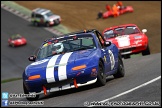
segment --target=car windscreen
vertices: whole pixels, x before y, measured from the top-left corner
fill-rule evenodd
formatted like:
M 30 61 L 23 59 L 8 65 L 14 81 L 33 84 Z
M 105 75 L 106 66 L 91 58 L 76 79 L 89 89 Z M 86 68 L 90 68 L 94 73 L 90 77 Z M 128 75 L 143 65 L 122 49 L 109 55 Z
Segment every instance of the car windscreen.
M 133 34 L 140 33 L 140 32 L 137 28 L 136 26 L 127 26 L 124 31 L 124 34 L 127 35 Z
M 109 30 L 105 32 L 104 33 L 104 38 L 106 39 L 109 38 L 107 39 L 115 37 L 114 32 L 113 30 Z
M 68 52 L 72 52 L 82 50 L 92 49 L 96 49 L 96 44 L 95 44 L 93 36 L 90 34 L 79 35 L 81 34 L 78 35 L 70 36 L 59 38 L 55 38 L 55 39 L 43 44 L 39 51 L 38 52 L 37 59 L 41 59 L 51 56 L 64 53 Z M 52 53 L 55 52 L 55 54 Z
M 55 14 L 51 13 L 53 12 L 49 12 L 45 14 L 48 18 L 49 17 Z
M 136 26 L 125 26 L 127 27 L 122 27 L 116 28 L 114 29 L 114 33 L 116 33 L 116 36 L 126 35 L 135 34 L 140 32 L 137 28 Z
M 108 30 L 105 32 L 104 31 L 104 36 L 106 39 L 113 38 L 118 36 L 127 35 L 133 34 L 140 33 L 140 32 L 136 26 L 127 26 L 125 27 L 119 27 L 114 29 Z
M 11 36 L 11 38 L 12 40 L 16 40 L 22 38 L 22 36 L 18 35 L 15 35 Z

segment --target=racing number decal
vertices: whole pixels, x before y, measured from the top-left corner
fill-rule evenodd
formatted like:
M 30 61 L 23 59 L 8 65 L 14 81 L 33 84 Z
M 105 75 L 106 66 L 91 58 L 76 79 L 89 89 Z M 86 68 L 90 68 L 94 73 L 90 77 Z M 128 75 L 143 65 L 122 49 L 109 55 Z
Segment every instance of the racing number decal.
M 114 56 L 111 50 L 108 50 L 110 57 L 111 67 L 111 71 L 114 67 L 115 63 Z

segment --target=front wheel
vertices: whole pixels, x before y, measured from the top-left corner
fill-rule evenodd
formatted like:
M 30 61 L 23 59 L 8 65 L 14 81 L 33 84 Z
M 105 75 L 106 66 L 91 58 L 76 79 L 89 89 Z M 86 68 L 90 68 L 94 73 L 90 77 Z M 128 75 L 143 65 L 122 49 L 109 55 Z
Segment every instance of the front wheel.
M 54 21 L 54 25 L 56 25 L 60 24 L 60 23 L 59 19 L 58 19 Z
M 39 96 L 40 95 L 36 95 L 36 97 L 26 97 L 26 99 L 30 101 L 34 101 L 38 100 Z M 24 94 L 29 94 L 29 93 L 25 85 L 24 84 L 23 82 L 23 86 Z
M 37 27 L 38 26 L 39 26 L 38 22 L 34 21 L 33 25 Z
M 106 83 L 106 76 L 104 70 L 104 66 L 102 62 L 100 60 L 99 63 L 97 75 L 97 84 L 100 86 L 104 86 Z
M 118 57 L 118 66 L 117 73 L 113 75 L 114 77 L 115 78 L 124 77 L 125 73 L 124 65 L 120 54 Z
M 46 27 L 50 27 L 50 26 L 49 22 L 46 22 Z
M 11 43 L 10 45 L 11 47 L 15 47 L 14 43 Z
M 142 55 L 145 56 L 146 55 L 150 55 L 150 51 L 149 44 L 146 49 L 147 50 L 142 51 Z

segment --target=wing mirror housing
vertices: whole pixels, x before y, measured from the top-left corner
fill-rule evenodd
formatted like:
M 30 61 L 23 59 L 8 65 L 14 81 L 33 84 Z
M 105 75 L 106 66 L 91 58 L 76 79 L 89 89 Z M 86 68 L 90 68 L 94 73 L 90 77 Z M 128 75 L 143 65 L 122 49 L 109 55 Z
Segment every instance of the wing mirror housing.
M 145 34 L 147 31 L 147 29 L 142 29 L 143 34 Z
M 36 60 L 36 56 L 35 55 L 31 55 L 28 59 L 30 61 L 35 61 Z
M 111 45 L 111 42 L 109 41 L 105 41 L 104 43 L 104 47 L 105 46 L 107 47 Z

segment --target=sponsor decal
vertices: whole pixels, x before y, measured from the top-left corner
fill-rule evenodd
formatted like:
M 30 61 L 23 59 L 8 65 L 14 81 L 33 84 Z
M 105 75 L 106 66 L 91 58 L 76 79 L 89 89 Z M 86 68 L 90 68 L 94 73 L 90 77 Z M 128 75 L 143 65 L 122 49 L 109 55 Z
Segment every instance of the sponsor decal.
M 91 77 L 96 77 L 97 75 L 97 69 L 95 68 L 93 68 L 91 73 Z
M 45 47 L 49 44 L 47 43 L 42 46 Z
M 129 46 L 130 44 L 130 42 L 129 35 L 123 35 L 125 36 L 120 36 L 114 39 L 116 39 L 117 40 L 119 47 Z
M 106 57 L 105 55 L 104 57 L 104 61 L 107 62 Z
M 111 70 L 113 70 L 115 63 L 114 55 L 113 54 L 111 50 L 108 50 L 108 51 L 110 58 L 111 66 Z
M 134 41 L 135 44 L 139 44 L 137 43 L 142 42 L 142 40 L 138 40 Z

